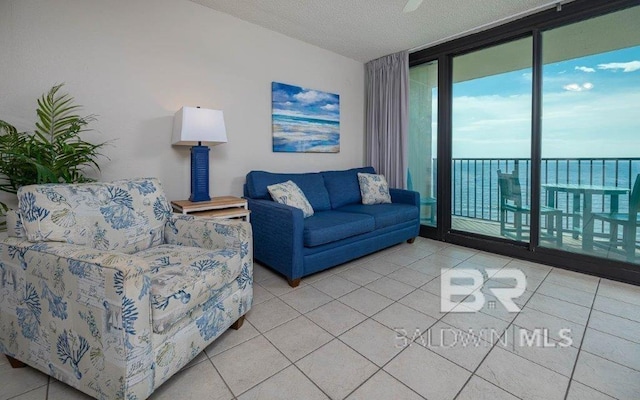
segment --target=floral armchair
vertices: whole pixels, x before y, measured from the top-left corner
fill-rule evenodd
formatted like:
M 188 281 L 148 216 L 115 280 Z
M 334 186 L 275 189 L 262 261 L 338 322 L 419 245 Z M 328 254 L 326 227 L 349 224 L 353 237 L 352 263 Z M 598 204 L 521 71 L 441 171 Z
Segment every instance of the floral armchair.
M 98 399 L 145 399 L 160 385 L 177 372 L 229 327 L 239 328 L 252 302 L 252 227 L 243 221 L 223 221 L 173 214 L 159 182 L 153 178 L 102 183 L 35 185 L 23 187 L 18 193 L 19 209 L 8 216 L 9 237 L 0 242 L 0 353 L 4 353 L 15 367 L 25 363 Z

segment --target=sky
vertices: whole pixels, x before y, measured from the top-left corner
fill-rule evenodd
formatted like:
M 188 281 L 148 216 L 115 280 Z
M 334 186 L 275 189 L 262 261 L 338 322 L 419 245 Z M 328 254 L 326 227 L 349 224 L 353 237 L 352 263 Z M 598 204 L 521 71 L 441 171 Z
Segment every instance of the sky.
M 543 99 L 542 158 L 587 157 L 640 157 L 640 46 L 544 65 L 543 70 Z M 465 158 L 493 157 L 498 158 L 529 157 L 530 151 L 532 69 L 525 69 L 458 83 L 453 85 L 453 156 Z
M 272 82 L 273 114 L 278 115 L 319 119 L 333 121 L 339 121 L 339 95 L 316 90 L 308 89 L 277 82 Z

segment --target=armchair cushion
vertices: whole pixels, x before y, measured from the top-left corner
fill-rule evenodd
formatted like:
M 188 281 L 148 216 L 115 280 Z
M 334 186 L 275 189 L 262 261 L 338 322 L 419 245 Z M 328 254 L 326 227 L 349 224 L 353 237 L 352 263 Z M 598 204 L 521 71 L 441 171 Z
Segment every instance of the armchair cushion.
M 166 199 L 160 183 L 155 179 L 137 179 L 104 183 L 28 185 L 18 190 L 19 214 L 28 240 L 32 242 L 39 241 L 55 241 L 86 246 L 105 251 L 115 251 L 130 254 L 162 243 L 164 228 L 170 208 Z
M 146 261 L 150 267 L 149 274 L 151 281 L 151 299 L 153 330 L 157 333 L 162 333 L 186 316 L 212 298 L 212 294 L 233 281 L 239 276 L 242 267 L 239 248 L 231 248 L 210 250 L 199 248 L 165 244 L 135 253 L 136 256 Z

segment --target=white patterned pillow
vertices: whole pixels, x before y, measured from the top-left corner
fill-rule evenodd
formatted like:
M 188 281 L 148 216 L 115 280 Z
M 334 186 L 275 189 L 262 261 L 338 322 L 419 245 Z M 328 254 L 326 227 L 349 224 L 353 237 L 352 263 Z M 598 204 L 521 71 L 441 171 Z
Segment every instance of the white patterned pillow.
M 389 192 L 389 187 L 385 177 L 382 175 L 362 173 L 357 174 L 359 183 L 362 200 L 362 204 L 369 205 L 374 204 L 391 203 L 391 198 Z
M 302 209 L 304 218 L 314 215 L 314 211 L 311 205 L 302 191 L 293 181 L 290 180 L 282 183 L 266 186 L 273 200 L 279 203 Z

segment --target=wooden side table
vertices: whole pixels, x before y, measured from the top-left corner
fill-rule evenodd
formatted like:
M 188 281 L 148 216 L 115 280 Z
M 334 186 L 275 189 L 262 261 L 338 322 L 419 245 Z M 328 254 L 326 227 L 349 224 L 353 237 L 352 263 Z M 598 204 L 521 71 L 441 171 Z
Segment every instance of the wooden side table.
M 238 218 L 243 218 L 249 223 L 250 213 L 248 209 L 246 200 L 238 197 L 230 196 L 224 196 L 222 197 L 215 197 L 206 202 L 193 202 L 186 200 L 172 201 L 171 204 L 175 212 L 185 214 L 215 218 L 225 219 Z

